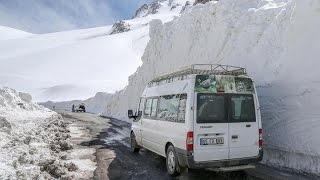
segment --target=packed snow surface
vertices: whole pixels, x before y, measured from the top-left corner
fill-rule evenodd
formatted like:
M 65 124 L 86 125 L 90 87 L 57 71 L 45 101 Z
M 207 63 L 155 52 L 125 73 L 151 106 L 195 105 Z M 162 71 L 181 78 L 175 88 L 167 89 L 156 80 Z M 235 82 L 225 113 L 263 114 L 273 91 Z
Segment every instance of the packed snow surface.
M 123 21 L 130 26 L 130 30 L 126 32 L 110 35 L 112 26 L 62 32 L 37 35 L 33 35 L 26 38 L 19 38 L 7 40 L 0 40 L 0 84 L 5 86 L 14 88 L 21 91 L 31 93 L 36 101 L 62 101 L 78 99 L 86 99 L 93 96 L 97 92 L 114 92 L 121 89 L 127 85 L 127 80 L 128 76 L 135 72 L 136 68 L 141 64 L 141 57 L 149 39 L 149 22 L 155 19 L 161 19 L 164 23 L 173 20 L 175 16 L 179 16 L 182 8 L 186 0 L 170 0 L 160 2 L 160 6 L 155 9 L 157 13 Z
M 263 133 L 265 152 L 264 163 L 276 166 L 295 169 L 304 172 L 320 175 L 320 142 L 318 138 L 320 134 L 320 89 L 319 76 L 320 38 L 319 34 L 320 28 L 320 1 L 310 0 L 301 1 L 297 0 L 223 0 L 216 2 L 210 2 L 204 5 L 200 4 L 185 10 L 181 17 L 165 24 L 159 20 L 152 21 L 150 27 L 150 40 L 142 58 L 143 63 L 134 74 L 129 77 L 129 85 L 124 89 L 116 93 L 112 96 L 105 114 L 122 119 L 127 119 L 126 115 L 127 109 L 135 109 L 140 95 L 148 82 L 154 77 L 171 72 L 188 65 L 198 63 L 217 63 L 244 66 L 256 82 L 262 111 Z

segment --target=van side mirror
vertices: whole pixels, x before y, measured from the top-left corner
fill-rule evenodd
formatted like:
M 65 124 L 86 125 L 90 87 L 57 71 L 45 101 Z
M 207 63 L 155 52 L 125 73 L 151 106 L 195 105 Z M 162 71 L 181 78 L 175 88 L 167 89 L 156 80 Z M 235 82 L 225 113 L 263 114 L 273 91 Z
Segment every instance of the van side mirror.
M 132 110 L 128 110 L 128 117 L 129 119 L 134 118 L 133 115 L 133 111 Z

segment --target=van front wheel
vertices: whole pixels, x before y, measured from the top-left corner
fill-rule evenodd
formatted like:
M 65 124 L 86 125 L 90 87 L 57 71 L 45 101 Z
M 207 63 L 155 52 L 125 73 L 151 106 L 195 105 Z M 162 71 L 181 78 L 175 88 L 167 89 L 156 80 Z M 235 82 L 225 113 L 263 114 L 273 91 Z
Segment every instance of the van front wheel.
M 179 175 L 181 172 L 181 168 L 179 164 L 178 160 L 174 147 L 171 145 L 170 145 L 167 150 L 166 157 L 166 163 L 167 171 L 169 175 L 174 177 L 175 176 Z
M 140 148 L 136 141 L 135 134 L 132 132 L 130 136 L 130 140 L 131 142 L 130 143 L 131 147 L 131 151 L 135 153 L 138 153 L 140 150 Z

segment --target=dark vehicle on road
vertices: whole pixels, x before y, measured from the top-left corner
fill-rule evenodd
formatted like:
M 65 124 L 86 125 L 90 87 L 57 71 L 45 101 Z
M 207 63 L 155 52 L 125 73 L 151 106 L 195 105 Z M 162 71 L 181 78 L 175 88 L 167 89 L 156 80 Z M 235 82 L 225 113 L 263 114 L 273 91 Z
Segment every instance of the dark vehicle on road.
M 72 112 L 86 112 L 85 104 L 83 103 L 77 106 L 73 105 L 72 108 Z

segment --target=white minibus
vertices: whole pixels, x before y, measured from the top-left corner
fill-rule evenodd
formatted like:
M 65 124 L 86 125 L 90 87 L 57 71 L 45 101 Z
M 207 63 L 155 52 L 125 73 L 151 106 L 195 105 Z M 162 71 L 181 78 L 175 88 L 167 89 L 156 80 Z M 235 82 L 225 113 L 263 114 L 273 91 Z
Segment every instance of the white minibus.
M 229 171 L 242 170 L 248 168 L 254 168 L 254 163 L 261 161 L 263 156 L 262 141 L 262 130 L 260 108 L 257 93 L 253 81 L 247 74 L 244 68 L 225 65 L 205 64 L 195 64 L 182 70 L 158 77 L 152 80 L 145 89 L 140 99 L 136 112 L 132 110 L 128 110 L 128 117 L 133 119 L 131 134 L 131 148 L 133 152 L 139 152 L 141 146 L 166 158 L 166 163 L 168 174 L 172 176 L 177 176 L 185 168 L 197 169 L 202 168 L 208 168 L 223 171 Z

